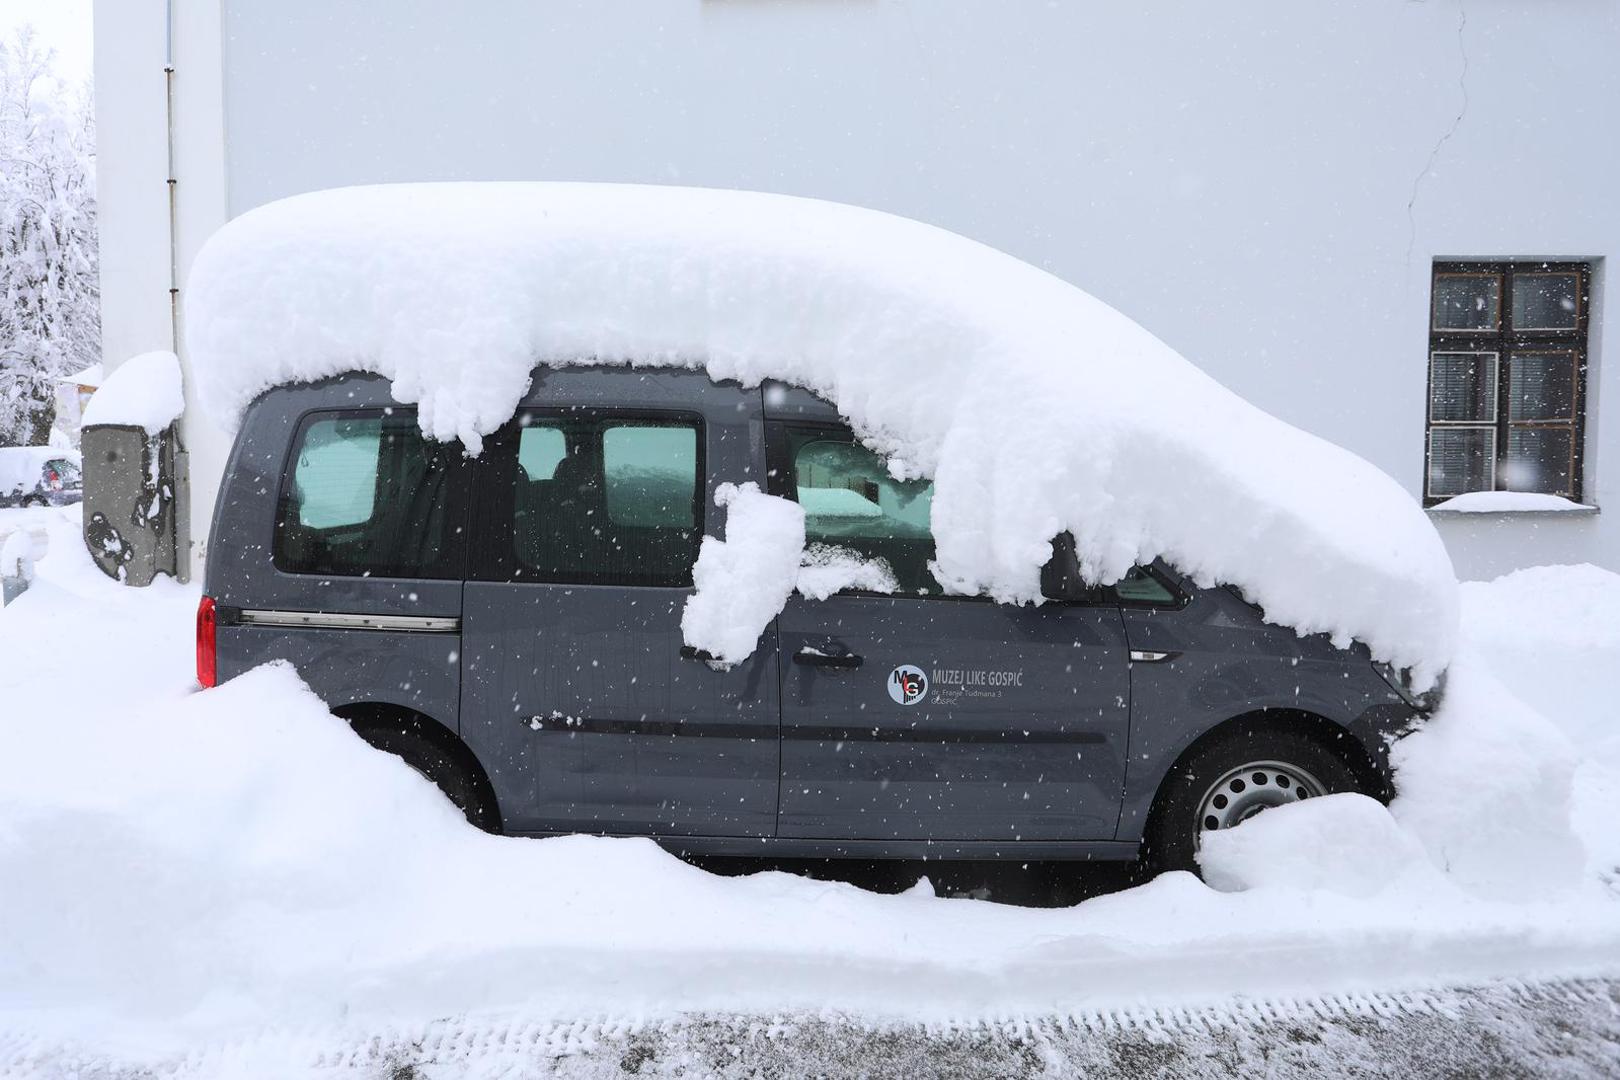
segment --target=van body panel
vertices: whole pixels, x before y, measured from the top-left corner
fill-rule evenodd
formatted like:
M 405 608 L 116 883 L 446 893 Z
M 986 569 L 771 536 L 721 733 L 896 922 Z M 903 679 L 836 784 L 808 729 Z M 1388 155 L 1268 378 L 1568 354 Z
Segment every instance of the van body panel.
M 355 375 L 320 383 L 276 388 L 257 399 L 246 411 L 216 504 L 205 583 L 218 608 L 217 651 L 218 676 L 222 681 L 273 659 L 291 662 L 317 695 L 331 707 L 370 702 L 413 709 L 456 731 L 460 696 L 459 634 L 253 625 L 243 622 L 243 612 L 276 611 L 333 614 L 437 617 L 460 620 L 463 583 L 458 579 L 393 578 L 287 573 L 275 566 L 274 547 L 278 507 L 292 453 L 291 440 L 304 416 L 317 412 L 401 409 L 381 376 Z
M 724 672 L 681 656 L 680 616 L 686 592 L 602 587 L 470 582 L 467 587 L 462 737 L 485 765 L 508 827 L 517 830 L 760 837 L 774 834 L 777 810 L 778 728 L 775 632 L 772 627 L 747 662 Z
M 480 475 L 481 495 L 474 527 L 472 575 L 465 592 L 462 736 L 486 767 L 508 827 L 518 831 L 585 831 L 634 834 L 770 837 L 776 830 L 779 715 L 775 626 L 769 627 L 748 661 L 724 672 L 682 653 L 681 615 L 692 588 L 521 580 L 511 559 L 516 496 L 503 501 L 500 488 L 532 481 L 514 470 L 521 434 L 548 419 L 590 416 L 605 424 L 689 420 L 700 424 L 701 533 L 723 535 L 723 509 L 713 499 L 720 483 L 759 480 L 763 464 L 760 393 L 688 372 L 551 370 L 538 376 L 518 418 L 489 441 Z
M 1323 635 L 1301 636 L 1290 628 L 1264 622 L 1255 610 L 1225 589 L 1188 589 L 1186 606 L 1126 607 L 1122 614 L 1130 648 L 1140 654 L 1165 655 L 1165 659 L 1130 664 L 1132 719 L 1128 777 L 1118 840 L 1140 840 L 1155 792 L 1175 760 L 1202 735 L 1225 721 L 1262 711 L 1303 712 L 1325 719 L 1356 735 L 1376 764 L 1387 761 L 1383 737 L 1410 723 L 1414 714 L 1376 674 L 1363 645 L 1339 650 Z
M 780 836 L 848 839 L 969 841 L 1108 840 L 1115 835 L 1125 774 L 1129 719 L 1129 679 L 1124 629 L 1117 607 L 1076 604 L 1004 605 L 975 599 L 836 595 L 820 601 L 793 596 L 779 619 L 782 640 L 783 772 Z M 920 697 L 891 693 L 891 682 L 913 669 L 922 673 Z M 862 666 L 849 669 L 800 662 L 820 654 L 858 655 Z
M 459 705 L 459 635 L 454 633 L 413 633 L 359 630 L 280 628 L 231 624 L 234 613 L 221 620 L 217 630 L 218 675 L 221 682 L 269 661 L 290 662 L 310 688 L 331 709 L 356 704 L 390 705 L 420 713 L 456 731 Z

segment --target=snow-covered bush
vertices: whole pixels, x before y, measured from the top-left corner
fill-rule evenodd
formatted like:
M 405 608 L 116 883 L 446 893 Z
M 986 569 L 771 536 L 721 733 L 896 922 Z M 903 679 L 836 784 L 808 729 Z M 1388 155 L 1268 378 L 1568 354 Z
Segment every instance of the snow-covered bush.
M 53 56 L 26 27 L 0 45 L 0 444 L 45 444 L 52 427 L 55 378 L 100 361 L 99 265 L 94 165 L 94 121 L 88 95 L 65 94 L 52 74 Z

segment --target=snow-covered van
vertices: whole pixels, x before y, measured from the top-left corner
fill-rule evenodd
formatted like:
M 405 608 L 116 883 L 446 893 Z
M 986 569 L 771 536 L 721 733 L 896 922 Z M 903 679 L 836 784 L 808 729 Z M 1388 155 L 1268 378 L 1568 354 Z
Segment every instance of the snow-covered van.
M 1430 702 L 1364 648 L 1270 623 L 1233 588 L 1200 588 L 1163 561 L 1138 567 L 1106 587 L 1087 582 L 1068 533 L 1055 537 L 1037 603 L 1003 603 L 940 586 L 928 479 L 900 479 L 821 398 L 776 382 L 747 388 L 693 371 L 569 366 L 539 370 L 516 415 L 469 457 L 460 443 L 424 438 L 416 409 L 395 400 L 384 377 L 355 374 L 268 389 L 246 409 L 217 503 L 197 638 L 198 680 L 207 687 L 271 660 L 286 660 L 367 742 L 405 758 L 483 829 L 530 837 L 573 832 L 650 836 L 679 852 L 789 856 L 1134 859 L 1145 849 L 1161 866 L 1190 867 L 1200 831 L 1230 827 L 1267 808 L 1344 790 L 1390 795 L 1389 744 Z M 791 594 L 741 661 L 725 665 L 682 635 L 700 549 L 738 524 L 734 484 L 749 483 L 802 509 L 805 564 L 861 570 Z

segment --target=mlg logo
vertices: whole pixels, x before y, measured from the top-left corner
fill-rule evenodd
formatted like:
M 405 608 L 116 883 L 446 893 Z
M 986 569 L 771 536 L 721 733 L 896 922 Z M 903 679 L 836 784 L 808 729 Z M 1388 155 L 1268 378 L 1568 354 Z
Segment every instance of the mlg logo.
M 889 696 L 898 704 L 909 706 L 917 703 L 925 697 L 928 687 L 928 679 L 923 670 L 912 665 L 900 665 L 889 673 L 887 684 Z

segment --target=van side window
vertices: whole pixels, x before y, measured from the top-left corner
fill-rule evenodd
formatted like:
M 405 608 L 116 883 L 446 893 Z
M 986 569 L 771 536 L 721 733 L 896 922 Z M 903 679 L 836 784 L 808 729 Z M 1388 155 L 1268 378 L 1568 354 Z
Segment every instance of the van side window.
M 1168 606 L 1176 603 L 1176 597 L 1155 577 L 1143 567 L 1137 566 L 1128 571 L 1113 587 L 1116 596 L 1121 602 Z
M 513 498 L 513 578 L 518 581 L 688 587 L 701 535 L 700 430 L 696 421 L 586 416 L 528 415 L 524 416 L 518 436 Z
M 458 450 L 422 437 L 413 410 L 364 413 L 314 414 L 304 419 L 296 436 L 278 509 L 273 561 L 281 571 L 349 576 L 410 577 L 451 577 L 459 571 L 447 565 L 450 545 L 449 486 Z
M 794 429 L 789 433 L 795 497 L 805 511 L 807 545 L 823 545 L 850 551 L 864 558 L 884 562 L 895 578 L 898 594 L 939 594 L 943 591 L 927 567 L 936 550 L 930 528 L 932 488 L 930 480 L 894 480 L 882 459 L 841 432 Z

